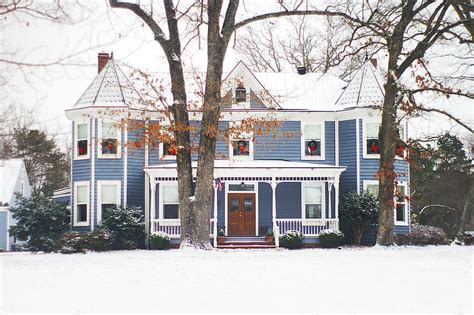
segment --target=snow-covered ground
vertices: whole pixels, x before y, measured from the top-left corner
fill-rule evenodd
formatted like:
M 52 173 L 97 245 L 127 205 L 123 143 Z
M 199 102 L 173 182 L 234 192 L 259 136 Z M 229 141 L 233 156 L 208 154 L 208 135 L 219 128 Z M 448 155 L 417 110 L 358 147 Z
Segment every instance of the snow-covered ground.
M 353 248 L 338 250 L 312 249 L 295 251 L 281 250 L 256 251 L 244 250 L 226 250 L 206 252 L 184 251 L 131 251 L 66 255 L 56 254 L 0 253 L 0 312 L 106 312 L 110 313 L 167 312 L 394 312 L 443 312 L 472 313 L 473 247 L 444 246 L 443 247 Z

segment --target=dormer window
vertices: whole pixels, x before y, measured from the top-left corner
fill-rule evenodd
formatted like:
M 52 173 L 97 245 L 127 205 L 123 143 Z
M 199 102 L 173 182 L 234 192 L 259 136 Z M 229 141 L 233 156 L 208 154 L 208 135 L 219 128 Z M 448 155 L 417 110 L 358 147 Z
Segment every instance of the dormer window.
M 235 100 L 237 103 L 242 102 L 246 102 L 247 98 L 247 91 L 245 87 L 244 87 L 242 83 L 239 83 L 238 87 L 235 90 Z

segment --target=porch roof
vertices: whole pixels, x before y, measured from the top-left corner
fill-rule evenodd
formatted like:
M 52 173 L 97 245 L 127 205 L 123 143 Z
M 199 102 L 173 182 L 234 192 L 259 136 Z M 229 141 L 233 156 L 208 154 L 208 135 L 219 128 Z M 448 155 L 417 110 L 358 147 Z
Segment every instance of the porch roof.
M 342 172 L 346 170 L 346 166 L 339 166 L 320 164 L 308 162 L 295 162 L 283 160 L 216 160 L 214 164 L 214 178 L 229 177 L 254 177 L 265 178 L 290 177 L 329 177 L 338 178 Z M 153 165 L 145 168 L 144 171 L 149 175 L 153 177 L 176 177 L 177 173 L 176 169 L 177 163 L 162 163 L 164 164 Z M 196 175 L 197 161 L 192 163 L 194 177 Z

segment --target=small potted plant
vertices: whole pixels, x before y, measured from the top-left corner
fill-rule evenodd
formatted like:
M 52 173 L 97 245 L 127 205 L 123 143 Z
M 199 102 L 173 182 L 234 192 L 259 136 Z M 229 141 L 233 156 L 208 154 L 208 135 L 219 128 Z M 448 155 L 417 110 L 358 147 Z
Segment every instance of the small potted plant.
M 221 245 L 225 243 L 225 228 L 221 227 L 219 227 L 217 231 L 217 243 Z
M 272 228 L 268 228 L 265 238 L 266 242 L 269 243 L 273 244 L 274 242 L 274 234 Z

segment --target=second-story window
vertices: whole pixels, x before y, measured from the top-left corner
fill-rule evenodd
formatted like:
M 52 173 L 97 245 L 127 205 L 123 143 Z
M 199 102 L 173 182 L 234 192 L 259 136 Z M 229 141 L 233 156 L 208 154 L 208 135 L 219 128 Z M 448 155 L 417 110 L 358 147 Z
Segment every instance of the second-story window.
M 162 153 L 163 158 L 175 158 L 177 151 L 176 146 L 167 142 L 163 142 L 163 155 Z
M 380 154 L 380 149 L 378 136 L 380 124 L 378 123 L 367 123 L 365 127 L 366 127 L 365 132 L 365 137 L 366 153 L 367 155 L 371 155 Z
M 76 125 L 76 159 L 85 159 L 89 158 L 89 149 L 88 151 L 89 143 L 89 124 L 87 123 L 80 123 Z
M 99 150 L 99 158 L 116 158 L 120 154 L 119 149 L 120 149 L 119 145 L 120 129 L 112 122 L 108 121 L 100 122 L 99 131 L 100 143 Z
M 322 135 L 322 126 L 319 124 L 305 124 L 303 130 L 303 159 L 319 158 L 323 157 L 322 156 L 322 148 L 323 144 Z
M 250 152 L 250 141 L 245 139 L 241 139 L 243 140 L 236 140 L 232 141 L 233 152 L 233 156 L 249 156 Z

